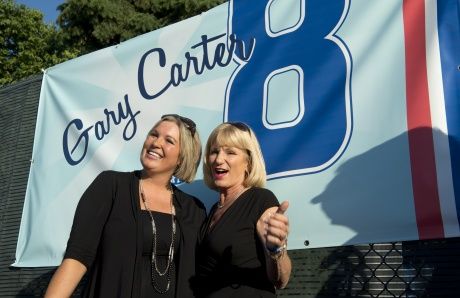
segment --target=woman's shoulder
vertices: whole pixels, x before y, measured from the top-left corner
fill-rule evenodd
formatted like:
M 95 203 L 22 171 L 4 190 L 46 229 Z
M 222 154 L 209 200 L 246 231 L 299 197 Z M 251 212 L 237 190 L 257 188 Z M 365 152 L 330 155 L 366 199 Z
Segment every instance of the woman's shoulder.
M 111 170 L 103 170 L 98 174 L 97 178 L 101 179 L 105 179 L 130 180 L 134 178 L 135 177 L 139 177 L 139 171 L 133 171 L 127 172 Z
M 265 199 L 269 198 L 272 199 L 272 198 L 276 199 L 276 197 L 274 193 L 270 190 L 266 188 L 258 187 L 252 187 L 250 190 L 251 195 L 256 197 L 258 198 Z
M 205 210 L 205 207 L 201 200 L 194 196 L 181 190 L 181 189 L 175 186 L 174 185 L 174 190 L 177 199 L 180 204 L 186 206 L 194 207 L 196 208 Z
M 279 204 L 278 200 L 274 193 L 270 190 L 265 188 L 259 187 L 252 187 L 248 193 L 252 197 L 251 201 L 255 204 L 259 206 L 263 209 L 270 208 L 268 207 L 278 206 Z
M 92 185 L 96 187 L 103 187 L 109 189 L 114 187 L 118 187 L 120 185 L 129 185 L 130 181 L 136 176 L 135 172 L 123 172 L 111 170 L 103 170 L 93 179 Z
M 129 172 L 125 172 L 112 170 L 104 170 L 100 172 L 97 177 L 106 178 L 122 178 L 120 179 L 126 178 L 130 178 L 134 176 L 132 175 L 136 175 L 136 171 Z
M 174 187 L 176 213 L 177 217 L 182 223 L 196 228 L 201 226 L 206 217 L 206 209 L 203 203 L 199 199 L 194 196 L 183 191 L 175 186 Z

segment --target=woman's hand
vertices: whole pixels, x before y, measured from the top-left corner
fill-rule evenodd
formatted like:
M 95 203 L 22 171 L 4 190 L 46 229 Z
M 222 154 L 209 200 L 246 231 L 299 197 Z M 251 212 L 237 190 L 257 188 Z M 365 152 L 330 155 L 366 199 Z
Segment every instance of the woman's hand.
M 289 232 L 289 221 L 285 213 L 289 206 L 288 201 L 283 201 L 279 207 L 273 207 L 266 210 L 258 221 L 257 225 L 257 229 L 259 237 L 266 249 L 266 264 L 267 274 L 270 280 L 272 281 L 276 288 L 284 288 L 287 284 L 289 280 L 292 268 L 291 261 L 287 253 L 287 239 Z
M 286 248 L 287 243 L 287 239 L 289 232 L 289 221 L 285 213 L 289 206 L 289 201 L 283 201 L 280 206 L 275 209 L 271 208 L 269 209 L 276 212 L 269 212 L 265 218 L 265 236 L 266 240 L 265 245 L 267 249 L 271 252 L 273 252 L 282 248 Z

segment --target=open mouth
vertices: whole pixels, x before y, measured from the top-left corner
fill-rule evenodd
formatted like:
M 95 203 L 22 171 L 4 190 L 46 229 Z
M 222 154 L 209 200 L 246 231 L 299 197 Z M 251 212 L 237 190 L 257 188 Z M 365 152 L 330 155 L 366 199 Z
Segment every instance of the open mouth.
M 219 168 L 215 168 L 214 171 L 214 176 L 216 179 L 220 179 L 221 178 L 227 173 L 228 173 L 228 170 L 223 169 Z
M 147 150 L 147 155 L 148 155 L 156 159 L 161 159 L 162 157 L 163 156 L 153 150 Z

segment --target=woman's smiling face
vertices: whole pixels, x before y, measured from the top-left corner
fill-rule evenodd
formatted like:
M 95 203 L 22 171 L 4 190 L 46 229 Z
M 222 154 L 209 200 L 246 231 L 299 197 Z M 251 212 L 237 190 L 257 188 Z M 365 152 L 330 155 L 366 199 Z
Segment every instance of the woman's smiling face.
M 180 136 L 179 127 L 174 122 L 168 121 L 161 121 L 157 126 L 153 127 L 146 138 L 142 149 L 140 158 L 143 168 L 148 172 L 167 173 L 172 175 L 179 162 L 180 146 Z

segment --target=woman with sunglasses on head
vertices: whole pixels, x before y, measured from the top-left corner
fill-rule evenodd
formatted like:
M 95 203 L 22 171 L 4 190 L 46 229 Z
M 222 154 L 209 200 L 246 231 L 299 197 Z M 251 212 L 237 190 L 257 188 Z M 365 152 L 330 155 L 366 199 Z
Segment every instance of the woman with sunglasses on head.
M 176 114 L 162 116 L 149 132 L 143 145 L 140 156 L 142 171 L 128 172 L 105 171 L 98 176 L 84 193 L 78 205 L 63 262 L 55 273 L 44 297 L 67 297 L 71 295 L 83 276 L 88 270 L 88 283 L 84 293 L 84 297 L 193 297 L 188 281 L 195 273 L 195 250 L 200 228 L 205 219 L 206 211 L 203 204 L 197 199 L 183 192 L 171 184 L 172 175 L 186 182 L 191 182 L 195 176 L 201 154 L 201 145 L 194 121 Z
M 285 213 L 288 207 L 288 202 L 284 202 L 280 205 L 272 192 L 264 188 L 266 177 L 265 165 L 259 144 L 254 133 L 246 124 L 239 122 L 222 123 L 212 131 L 206 144 L 203 169 L 205 182 L 210 188 L 219 191 L 219 200 L 212 208 L 209 216 L 202 230 L 197 258 L 197 275 L 195 279 L 195 294 L 200 297 L 276 297 L 276 290 L 287 286 L 291 271 L 291 262 L 286 250 L 289 223 Z

